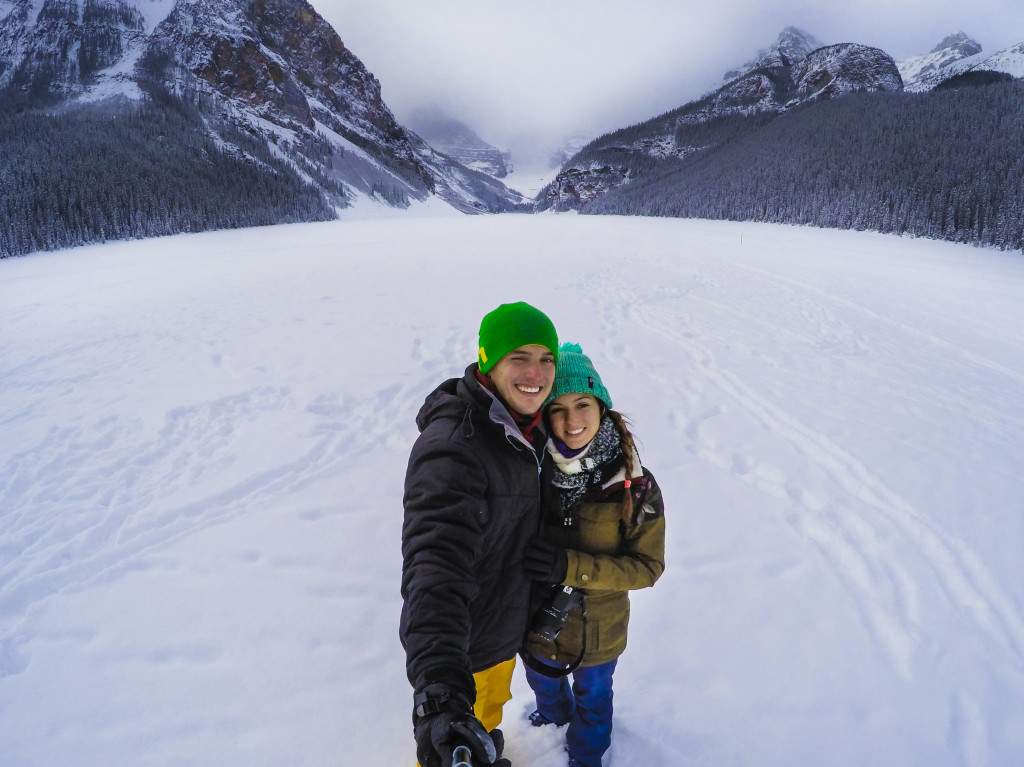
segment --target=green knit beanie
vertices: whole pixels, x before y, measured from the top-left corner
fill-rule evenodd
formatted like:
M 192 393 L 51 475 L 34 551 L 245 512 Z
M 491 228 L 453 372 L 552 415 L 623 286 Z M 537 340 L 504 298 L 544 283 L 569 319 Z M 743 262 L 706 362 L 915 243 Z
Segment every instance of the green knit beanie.
M 478 359 L 480 372 L 486 374 L 508 353 L 522 346 L 535 344 L 548 348 L 558 359 L 558 342 L 556 330 L 552 322 L 543 312 L 524 302 L 503 304 L 484 316 L 480 326 Z
M 545 406 L 561 395 L 571 393 L 579 393 L 591 395 L 601 400 L 610 409 L 613 405 L 609 394 L 589 357 L 584 354 L 580 345 L 573 343 L 565 343 L 559 349 L 556 373 L 551 392 L 545 403 Z

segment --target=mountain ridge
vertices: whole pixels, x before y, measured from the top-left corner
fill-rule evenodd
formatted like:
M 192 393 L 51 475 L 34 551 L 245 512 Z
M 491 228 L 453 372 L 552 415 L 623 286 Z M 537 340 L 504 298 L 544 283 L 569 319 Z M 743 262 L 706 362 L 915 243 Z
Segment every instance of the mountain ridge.
M 907 94 L 896 61 L 879 48 L 843 42 L 812 50 L 804 59 L 755 68 L 701 98 L 646 121 L 607 133 L 585 146 L 560 169 L 555 179 L 537 195 L 538 209 L 596 214 L 686 217 L 760 221 L 895 232 L 1014 249 L 1024 248 L 1024 160 L 1018 138 L 1024 134 L 1024 84 L 998 72 L 972 69 L 949 87 Z M 1011 54 L 1003 67 L 1016 61 Z
M 416 109 L 407 119 L 408 126 L 431 146 L 468 168 L 479 171 L 498 179 L 506 178 L 511 169 L 501 150 L 485 141 L 467 125 L 436 107 Z
M 929 52 L 899 60 L 897 64 L 904 82 L 904 86 L 907 91 L 918 92 L 932 89 L 942 81 L 966 71 L 982 60 L 982 45 L 965 33 L 961 31 L 947 36 Z
M 564 166 L 553 182 L 537 196 L 540 209 L 572 209 L 636 177 L 620 163 L 615 162 L 614 153 L 647 155 L 658 160 L 669 158 L 681 159 L 703 148 L 702 144 L 679 140 L 680 130 L 688 126 L 699 126 L 737 116 L 777 115 L 803 105 L 857 91 L 902 90 L 902 81 L 893 58 L 880 49 L 853 43 L 841 43 L 813 49 L 804 57 L 785 58 L 787 63 L 755 67 L 702 98 L 642 123 L 610 133 L 591 142 Z M 612 153 L 596 162 L 576 163 L 581 154 L 602 150 Z M 801 35 L 802 40 L 813 39 L 811 35 Z M 777 58 L 769 51 L 768 58 L 773 61 Z
M 453 160 L 438 161 L 433 151 L 398 122 L 382 98 L 380 82 L 344 44 L 333 28 L 304 0 L 182 0 L 135 4 L 118 0 L 87 0 L 82 4 L 60 0 L 43 0 L 33 20 L 34 0 L 5 0 L 11 10 L 0 21 L 0 91 L 19 109 L 47 106 L 81 107 L 108 100 L 146 98 L 155 86 L 178 96 L 196 91 L 216 101 L 211 130 L 225 120 L 266 141 L 271 150 L 284 157 L 307 182 L 320 186 L 335 205 L 343 207 L 360 194 L 400 208 L 435 195 L 467 213 L 506 210 L 523 202 L 518 195 L 494 181 L 481 196 L 479 180 Z M 334 147 L 332 159 L 321 155 L 323 141 Z M 375 192 L 383 187 L 393 191 L 384 199 Z
M 723 77 L 723 84 L 727 84 L 757 69 L 788 66 L 807 57 L 812 51 L 825 46 L 815 36 L 794 26 L 786 26 L 772 45 L 759 51 L 755 57 L 744 64 L 727 71 Z

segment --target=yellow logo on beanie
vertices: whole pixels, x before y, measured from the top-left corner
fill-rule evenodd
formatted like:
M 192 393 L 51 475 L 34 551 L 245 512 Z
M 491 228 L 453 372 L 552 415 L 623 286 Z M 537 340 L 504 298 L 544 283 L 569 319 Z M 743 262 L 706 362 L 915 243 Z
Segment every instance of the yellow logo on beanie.
M 480 361 L 486 364 L 488 360 L 484 347 L 480 345 L 479 351 Z

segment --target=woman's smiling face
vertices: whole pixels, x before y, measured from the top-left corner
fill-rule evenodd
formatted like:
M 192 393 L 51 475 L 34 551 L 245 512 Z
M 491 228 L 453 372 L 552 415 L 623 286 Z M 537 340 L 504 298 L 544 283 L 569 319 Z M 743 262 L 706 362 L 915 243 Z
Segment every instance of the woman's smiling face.
M 547 412 L 550 425 L 555 437 L 571 449 L 576 450 L 583 448 L 594 438 L 600 425 L 601 415 L 599 402 L 594 396 L 580 393 L 567 393 L 556 398 L 548 406 Z

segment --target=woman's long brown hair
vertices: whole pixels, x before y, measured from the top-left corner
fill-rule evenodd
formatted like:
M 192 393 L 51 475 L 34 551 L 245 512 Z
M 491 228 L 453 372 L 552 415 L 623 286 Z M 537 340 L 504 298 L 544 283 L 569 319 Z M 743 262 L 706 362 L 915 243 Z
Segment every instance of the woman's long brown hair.
M 633 438 L 628 428 L 628 422 L 622 414 L 608 407 L 606 412 L 620 436 L 620 447 L 623 453 L 625 462 L 625 478 L 627 484 L 623 491 L 622 499 L 620 503 L 620 515 L 623 522 L 627 527 L 632 527 L 634 522 L 633 491 L 629 485 L 633 477 L 635 448 Z

